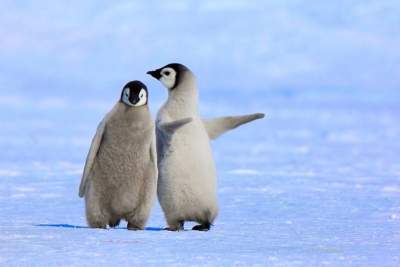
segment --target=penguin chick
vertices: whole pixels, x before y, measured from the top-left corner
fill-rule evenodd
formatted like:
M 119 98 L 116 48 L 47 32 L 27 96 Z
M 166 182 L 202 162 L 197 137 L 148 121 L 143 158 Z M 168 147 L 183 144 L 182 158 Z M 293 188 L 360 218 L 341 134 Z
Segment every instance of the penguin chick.
M 255 114 L 240 116 L 219 118 L 203 121 L 198 112 L 198 93 L 195 75 L 185 66 L 177 63 L 173 63 L 147 73 L 161 82 L 168 90 L 168 98 L 157 114 L 156 125 L 157 150 L 159 175 L 157 192 L 159 200 L 167 221 L 169 230 L 183 230 L 185 221 L 195 221 L 199 223 L 192 230 L 208 231 L 218 213 L 216 186 L 216 170 L 211 148 L 210 140 L 215 138 L 228 131 L 250 121 L 263 117 L 265 114 Z M 192 121 L 179 128 L 171 138 L 167 138 L 168 135 L 162 125 L 171 121 L 179 120 L 188 116 Z
M 128 229 L 132 230 L 143 229 L 148 218 L 156 194 L 157 172 L 154 126 L 148 106 L 148 92 L 146 86 L 139 81 L 131 81 L 123 87 L 120 99 L 100 123 L 94 137 L 87 157 L 79 190 L 79 197 L 85 197 L 86 215 L 88 225 L 93 228 L 99 228 L 114 227 L 118 225 L 121 219 L 128 221 Z

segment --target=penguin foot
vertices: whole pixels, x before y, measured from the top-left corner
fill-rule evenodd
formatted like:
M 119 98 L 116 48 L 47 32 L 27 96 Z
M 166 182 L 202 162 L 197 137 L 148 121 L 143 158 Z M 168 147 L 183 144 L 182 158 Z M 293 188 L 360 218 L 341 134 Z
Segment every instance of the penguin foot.
M 136 231 L 137 230 L 143 230 L 143 227 L 140 227 L 135 225 L 128 222 L 127 229 L 130 230 Z
M 180 231 L 184 230 L 184 221 L 180 221 L 177 225 L 171 226 L 164 228 L 164 230 L 171 231 Z
M 109 225 L 111 228 L 115 228 L 115 227 L 119 226 L 120 222 L 120 219 L 116 220 L 111 220 L 109 221 Z
M 207 223 L 203 224 L 197 225 L 192 228 L 192 230 L 201 231 L 209 231 L 210 229 L 211 224 L 210 223 Z

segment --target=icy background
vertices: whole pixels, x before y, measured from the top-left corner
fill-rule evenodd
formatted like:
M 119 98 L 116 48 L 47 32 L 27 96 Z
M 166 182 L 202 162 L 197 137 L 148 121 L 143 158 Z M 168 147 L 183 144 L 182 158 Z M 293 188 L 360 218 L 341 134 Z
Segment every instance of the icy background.
M 396 1 L 236 1 L 22 1 L 0 0 L 0 266 L 289 266 L 400 266 L 400 29 L 400 4 Z M 124 229 L 94 230 L 85 228 L 84 205 L 77 193 L 84 161 L 97 124 L 118 98 L 122 84 L 132 79 L 139 79 L 148 84 L 153 115 L 167 95 L 158 82 L 145 75 L 146 71 L 174 61 L 185 63 L 197 74 L 201 91 L 201 112 L 206 117 L 255 112 L 267 112 L 267 118 L 242 127 L 213 142 L 219 177 L 220 214 L 212 230 L 208 233 L 188 231 L 173 233 L 160 230 L 166 225 L 158 204 L 154 209 L 146 231 L 131 232 Z

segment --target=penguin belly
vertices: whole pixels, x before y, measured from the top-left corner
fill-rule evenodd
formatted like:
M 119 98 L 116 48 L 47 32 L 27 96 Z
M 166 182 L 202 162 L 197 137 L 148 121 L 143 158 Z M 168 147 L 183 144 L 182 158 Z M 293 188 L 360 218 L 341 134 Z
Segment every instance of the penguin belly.
M 126 219 L 136 211 L 141 206 L 151 201 L 153 195 L 155 194 L 156 182 L 153 164 L 150 159 L 149 154 L 151 143 L 152 130 L 143 131 L 139 131 L 135 128 L 120 127 L 113 125 L 105 135 L 102 147 L 99 151 L 98 156 L 98 160 L 95 166 L 97 174 L 93 180 L 94 191 L 98 192 L 100 201 L 104 212 L 113 218 Z
M 159 167 L 158 195 L 160 202 L 168 221 L 177 220 L 185 221 L 212 222 L 216 217 L 218 212 L 216 190 L 216 170 L 212 155 L 211 147 L 208 136 L 200 119 L 197 118 L 192 122 L 178 130 L 172 137 L 169 143 L 163 149 L 163 157 L 160 162 Z

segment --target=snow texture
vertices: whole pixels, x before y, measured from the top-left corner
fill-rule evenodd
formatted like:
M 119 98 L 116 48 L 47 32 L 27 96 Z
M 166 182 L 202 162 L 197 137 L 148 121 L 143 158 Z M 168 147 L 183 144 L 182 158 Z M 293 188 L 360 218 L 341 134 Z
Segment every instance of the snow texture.
M 286 1 L 120 1 L 4 1 L 0 5 L 0 149 L 0 266 L 305 266 L 400 266 L 400 102 L 399 4 L 395 1 L 338 1 L 332 2 Z M 88 229 L 85 221 L 83 200 L 78 197 L 78 188 L 85 158 L 97 125 L 119 96 L 121 86 L 131 79 L 139 79 L 147 84 L 153 116 L 167 95 L 159 83 L 146 76 L 145 72 L 172 61 L 184 62 L 196 72 L 200 86 L 201 112 L 205 117 L 260 112 L 265 112 L 267 117 L 228 133 L 212 143 L 218 171 L 218 190 L 220 213 L 210 232 L 191 231 L 191 222 L 182 233 L 161 230 L 166 226 L 159 204 L 155 206 L 145 231 L 128 231 L 124 223 L 117 229 L 104 230 Z

